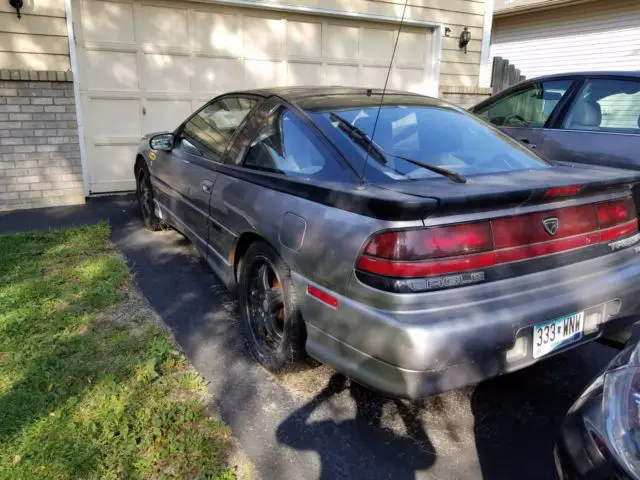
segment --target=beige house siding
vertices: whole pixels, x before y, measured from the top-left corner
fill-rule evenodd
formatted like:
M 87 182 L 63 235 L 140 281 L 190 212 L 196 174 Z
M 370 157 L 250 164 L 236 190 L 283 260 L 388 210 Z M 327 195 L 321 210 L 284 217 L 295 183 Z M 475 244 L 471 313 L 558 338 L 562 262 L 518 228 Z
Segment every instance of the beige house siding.
M 529 78 L 542 75 L 574 71 L 631 70 L 640 70 L 640 2 L 636 0 L 607 0 L 607 2 L 597 2 L 583 3 L 555 9 L 494 18 L 491 55 L 505 58 Z
M 11 8 L 7 1 L 0 1 L 0 68 L 11 69 L 46 71 L 66 71 L 71 69 L 70 63 L 64 0 L 25 0 L 22 12 L 22 19 L 18 20 L 15 10 Z

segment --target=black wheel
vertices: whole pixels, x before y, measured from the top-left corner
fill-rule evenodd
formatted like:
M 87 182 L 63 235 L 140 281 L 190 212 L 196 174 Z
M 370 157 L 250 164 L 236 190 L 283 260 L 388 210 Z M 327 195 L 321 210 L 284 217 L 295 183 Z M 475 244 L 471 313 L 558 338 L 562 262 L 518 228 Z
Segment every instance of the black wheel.
M 162 228 L 162 222 L 156 215 L 154 210 L 153 191 L 148 172 L 143 168 L 138 171 L 137 180 L 137 186 L 136 190 L 142 218 L 145 226 L 148 230 L 157 231 Z
M 281 370 L 287 365 L 301 360 L 304 356 L 305 330 L 300 314 L 295 290 L 291 278 L 289 269 L 275 251 L 265 242 L 256 242 L 249 247 L 242 262 L 238 286 L 239 299 L 243 332 L 249 348 L 259 363 L 267 369 L 274 372 Z

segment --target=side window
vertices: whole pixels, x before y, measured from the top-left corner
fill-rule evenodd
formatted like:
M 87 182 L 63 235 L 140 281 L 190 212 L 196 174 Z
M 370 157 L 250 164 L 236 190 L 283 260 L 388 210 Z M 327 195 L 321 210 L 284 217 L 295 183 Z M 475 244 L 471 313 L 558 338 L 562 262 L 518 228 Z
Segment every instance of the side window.
M 566 117 L 563 127 L 567 129 L 594 131 L 606 131 L 622 133 L 631 133 L 640 134 L 640 82 L 611 79 L 592 79 L 586 81 L 577 99 Z
M 508 127 L 533 128 L 543 127 L 556 106 L 573 83 L 569 80 L 536 83 L 499 100 L 475 113 L 482 118 L 497 126 Z
M 189 153 L 199 155 L 212 160 L 219 161 L 237 128 L 246 116 L 256 104 L 256 100 L 240 97 L 229 97 L 210 104 L 204 108 L 188 121 L 185 125 L 178 141 L 177 147 Z
M 336 179 L 338 169 L 342 169 L 337 160 L 330 154 L 314 132 L 305 125 L 292 113 L 281 107 L 270 116 L 265 125 L 251 144 L 244 159 L 243 165 L 247 168 L 282 174 L 289 176 L 322 178 L 327 179 Z

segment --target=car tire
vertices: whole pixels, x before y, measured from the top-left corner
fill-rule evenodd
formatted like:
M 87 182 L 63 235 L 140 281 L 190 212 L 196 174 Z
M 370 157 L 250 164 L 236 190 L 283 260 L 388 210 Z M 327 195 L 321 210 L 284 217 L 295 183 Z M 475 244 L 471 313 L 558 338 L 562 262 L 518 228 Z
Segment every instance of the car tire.
M 155 215 L 154 200 L 154 194 L 152 185 L 151 185 L 149 173 L 145 168 L 140 168 L 136 176 L 137 180 L 136 185 L 136 192 L 141 214 L 145 228 L 151 231 L 158 231 L 162 229 L 163 225 L 162 221 Z
M 248 347 L 254 357 L 263 367 L 272 372 L 278 372 L 302 360 L 306 354 L 304 349 L 306 333 L 300 312 L 297 294 L 291 278 L 290 270 L 274 249 L 264 241 L 257 241 L 250 246 L 242 260 L 238 283 L 238 293 L 243 333 Z M 281 308 L 277 307 L 280 300 L 277 294 L 281 294 Z M 266 277 L 263 268 L 267 269 Z

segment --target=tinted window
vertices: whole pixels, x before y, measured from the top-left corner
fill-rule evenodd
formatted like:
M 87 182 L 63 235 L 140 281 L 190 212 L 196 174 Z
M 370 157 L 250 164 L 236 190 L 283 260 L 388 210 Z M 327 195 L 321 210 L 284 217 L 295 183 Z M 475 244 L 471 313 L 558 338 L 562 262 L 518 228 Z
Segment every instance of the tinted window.
M 505 135 L 466 113 L 450 108 L 441 107 L 403 106 L 383 106 L 373 133 L 378 108 L 370 107 L 322 112 L 312 114 L 320 127 L 328 130 L 327 134 L 338 146 L 348 141 L 352 151 L 360 156 L 358 163 L 351 152 L 344 151 L 345 156 L 354 160 L 354 167 L 359 170 L 369 151 L 367 174 L 378 179 L 405 180 L 440 176 L 435 173 L 411 163 L 408 159 L 440 167 L 465 175 L 543 168 L 547 166 L 545 162 Z M 374 145 L 370 148 L 372 135 Z
M 245 167 L 292 176 L 305 177 L 323 177 L 329 179 L 336 173 L 336 168 L 340 168 L 335 158 L 329 154 L 314 132 L 301 122 L 297 116 L 281 107 L 271 115 L 257 137 L 251 143 L 243 164 Z
M 249 112 L 256 105 L 256 100 L 239 97 L 232 97 L 215 102 L 205 107 L 185 124 L 181 138 L 177 146 L 192 154 L 197 154 L 213 160 L 219 161 L 236 129 Z
M 497 126 L 512 127 L 540 127 L 544 125 L 558 103 L 572 84 L 571 80 L 553 81 L 533 84 L 511 95 L 501 99 L 475 112 L 482 118 Z
M 611 79 L 592 79 L 586 81 L 575 103 L 569 112 L 564 123 L 564 128 L 593 131 L 608 131 L 626 133 L 640 133 L 640 82 Z

